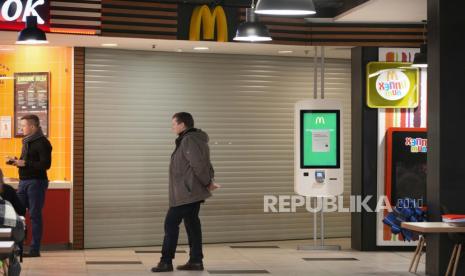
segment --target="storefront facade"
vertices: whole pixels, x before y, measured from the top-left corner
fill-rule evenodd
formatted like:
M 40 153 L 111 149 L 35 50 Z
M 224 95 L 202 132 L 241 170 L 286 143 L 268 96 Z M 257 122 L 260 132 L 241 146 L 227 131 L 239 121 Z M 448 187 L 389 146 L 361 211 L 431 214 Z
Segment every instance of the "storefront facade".
M 70 206 L 72 175 L 71 150 L 72 134 L 71 130 L 72 116 L 72 61 L 73 49 L 69 47 L 58 47 L 2 46 L 0 53 L 2 75 L 0 95 L 3 134 L 0 143 L 1 152 L 6 156 L 16 156 L 20 154 L 22 145 L 19 126 L 19 119 L 27 113 L 37 114 L 40 118 L 54 149 L 53 154 L 53 163 L 49 172 L 50 190 L 47 196 L 47 204 L 44 211 L 45 229 L 44 244 L 68 244 L 70 235 Z M 2 170 L 8 178 L 6 182 L 17 188 L 18 169 L 6 165 L 2 162 Z M 32 80 L 31 78 L 44 78 L 40 81 Z M 34 90 L 35 85 L 40 86 Z
M 289 58 L 253 58 L 238 56 L 247 66 L 231 64 L 230 69 L 222 69 L 217 81 L 201 86 L 202 76 L 212 75 L 219 67 L 210 65 L 216 63 L 227 67 L 228 56 L 205 55 L 199 58 L 189 54 L 154 54 L 149 52 L 123 51 L 85 48 L 91 46 L 77 42 L 83 36 L 174 40 L 189 40 L 190 18 L 195 5 L 144 1 L 49 1 L 48 8 L 48 34 L 73 34 L 64 40 L 69 42 L 68 47 L 16 47 L 9 44 L 1 47 L 11 47 L 11 51 L 0 51 L 0 63 L 9 69 L 2 74 L 11 78 L 15 72 L 50 72 L 50 105 L 49 104 L 50 138 L 54 147 L 53 165 L 50 171 L 51 186 L 46 207 L 59 213 L 52 213 L 49 225 L 58 229 L 60 240 L 51 240 L 52 244 L 73 244 L 74 248 L 157 244 L 161 241 L 162 215 L 165 206 L 167 160 L 172 145 L 167 132 L 170 114 L 178 110 L 176 102 L 190 99 L 189 102 L 199 101 L 195 106 L 201 121 L 219 145 L 211 145 L 218 148 L 216 157 L 226 183 L 231 182 L 230 193 L 219 196 L 212 210 L 207 210 L 207 222 L 215 229 L 209 236 L 210 242 L 260 240 L 261 239 L 307 238 L 311 225 L 306 214 L 284 224 L 293 224 L 292 231 L 286 227 L 263 235 L 279 219 L 264 215 L 260 204 L 253 206 L 251 202 L 262 202 L 263 189 L 268 193 L 291 192 L 291 186 L 283 188 L 282 183 L 292 182 L 291 164 L 269 160 L 265 167 L 259 160 L 228 159 L 235 152 L 240 156 L 240 150 L 266 151 L 262 157 L 267 159 L 273 150 L 286 161 L 293 147 L 290 147 L 292 132 L 281 132 L 281 127 L 293 123 L 277 117 L 274 110 L 282 110 L 286 114 L 291 111 L 290 102 L 311 95 L 305 88 L 313 87 L 310 76 L 313 76 L 312 62 Z M 383 25 L 309 23 L 302 19 L 261 18 L 269 27 L 274 39 L 273 44 L 306 46 L 334 45 L 417 47 L 422 41 L 422 26 L 417 24 Z M 164 110 L 157 113 L 147 109 L 147 115 L 155 119 L 144 122 L 158 131 L 145 133 L 136 127 L 141 117 L 130 117 L 142 103 L 140 102 L 125 105 L 127 114 L 115 114 L 113 120 L 127 122 L 115 138 L 134 137 L 134 141 L 121 139 L 113 148 L 104 148 L 103 136 L 112 133 L 108 126 L 118 127 L 100 107 L 130 101 L 126 94 L 134 94 L 139 101 L 153 100 L 142 92 L 156 86 L 167 87 L 157 92 L 164 101 L 154 101 L 153 110 Z M 338 98 L 346 102 L 346 110 L 350 110 L 350 93 L 346 93 L 350 85 L 350 70 L 347 61 L 327 59 L 327 97 Z M 184 72 L 183 81 L 174 86 L 162 78 L 148 81 L 149 73 L 164 76 L 165 71 L 150 71 L 149 68 L 170 68 L 173 72 L 186 60 L 202 69 L 203 75 L 193 73 L 194 68 Z M 6 78 L 2 95 L 0 116 L 14 117 L 14 81 Z M 338 215 L 327 219 L 330 237 L 349 236 L 349 215 Z M 245 4 L 225 7 L 230 39 L 236 27 L 244 18 Z M 141 172 L 133 166 L 145 158 L 130 161 L 139 151 L 150 152 L 156 157 L 145 159 L 151 165 L 143 170 L 153 168 L 153 173 L 136 181 Z M 113 198 L 111 192 L 118 185 L 129 187 L 132 185 L 135 198 L 147 194 L 146 200 L 133 202 L 134 205 L 115 204 L 126 197 L 116 189 Z M 135 220 L 131 225 L 142 229 L 134 241 L 127 241 L 132 235 L 117 214 L 125 208 L 135 209 L 127 212 L 127 216 Z M 235 139 L 225 137 L 229 130 L 221 128 L 225 121 L 232 125 L 246 125 L 257 131 L 241 138 L 245 134 L 230 132 Z M 0 139 L 0 146 L 9 155 L 20 154 L 20 138 Z M 124 148 L 125 143 L 139 144 L 147 134 L 160 136 L 161 145 L 147 144 L 146 147 Z M 277 90 L 272 100 L 265 95 L 256 96 L 247 93 L 267 88 Z M 292 87 L 290 94 L 285 96 L 278 91 L 280 80 L 294 80 L 286 88 Z M 101 182 L 116 176 L 115 171 L 105 170 L 111 167 L 125 172 L 126 176 L 110 180 L 113 183 Z M 278 148 L 267 148 L 259 142 L 271 138 L 279 144 Z M 206 112 L 210 100 L 218 97 L 217 111 Z M 250 111 L 239 108 L 242 102 L 252 99 L 259 102 L 250 106 Z M 17 178 L 15 170 L 2 165 L 7 177 Z M 109 236 L 105 243 L 106 232 L 121 227 L 117 236 Z M 121 77 L 115 80 L 98 68 L 113 68 L 108 72 Z M 268 78 L 277 78 L 259 89 L 255 86 Z M 198 94 L 194 98 L 188 92 L 189 87 L 197 87 Z M 346 193 L 350 192 L 350 172 L 346 175 Z M 237 220 L 247 216 L 250 223 L 243 225 Z M 261 130 L 262 120 L 269 120 L 270 126 Z M 112 64 L 120 55 L 126 64 Z M 254 178 L 255 187 L 241 187 Z M 236 87 L 233 91 L 226 92 L 222 85 L 229 83 L 228 87 Z M 240 207 L 233 207 L 224 202 L 241 202 Z M 264 110 L 263 114 L 255 116 L 251 110 Z M 252 76 L 244 77 L 236 72 L 248 72 Z M 221 115 L 221 110 L 232 110 L 228 115 Z M 289 68 L 295 74 L 289 75 L 283 68 Z M 263 73 L 262 70 L 271 68 L 274 73 Z M 147 223 L 147 217 L 156 217 L 156 220 Z M 134 75 L 127 75 L 127 68 L 131 68 Z M 346 162 L 349 162 L 350 150 L 346 154 Z M 124 154 L 116 156 L 111 153 L 117 151 Z M 184 101 L 184 109 L 192 108 Z M 137 87 L 142 90 L 132 91 L 130 87 Z M 157 179 L 151 187 L 150 179 Z M 350 134 L 349 122 L 345 127 Z M 45 228 L 46 233 L 56 233 Z M 0 29 L 13 30 L 4 26 Z M 110 162 L 104 166 L 95 165 Z M 175 79 L 181 76 L 168 76 Z M 216 120 L 209 119 L 212 114 Z

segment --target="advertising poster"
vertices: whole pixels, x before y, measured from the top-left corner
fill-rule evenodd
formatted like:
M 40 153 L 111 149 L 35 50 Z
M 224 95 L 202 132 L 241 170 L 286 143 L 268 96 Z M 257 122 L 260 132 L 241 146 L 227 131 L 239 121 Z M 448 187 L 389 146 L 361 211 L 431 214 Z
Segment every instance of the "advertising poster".
M 12 138 L 11 131 L 12 133 L 11 124 L 11 117 L 9 116 L 1 116 L 0 119 L 0 138 Z
M 14 116 L 15 128 L 15 137 L 19 137 L 23 136 L 20 121 L 21 117 L 29 114 L 33 114 L 39 117 L 43 132 L 47 137 L 48 133 L 49 89 L 49 72 L 40 72 L 38 73 L 15 73 L 14 97 L 15 105 L 15 112 Z

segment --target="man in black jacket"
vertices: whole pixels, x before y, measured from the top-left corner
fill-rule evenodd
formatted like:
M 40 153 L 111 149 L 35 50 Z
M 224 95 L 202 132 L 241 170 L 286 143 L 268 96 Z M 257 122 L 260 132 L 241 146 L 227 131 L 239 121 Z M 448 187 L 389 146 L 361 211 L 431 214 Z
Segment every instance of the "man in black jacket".
M 24 206 L 28 208 L 30 213 L 32 228 L 32 239 L 30 251 L 27 256 L 32 257 L 40 257 L 40 244 L 42 236 L 42 211 L 44 204 L 46 191 L 48 187 L 48 180 L 47 171 L 51 166 L 51 157 L 52 147 L 50 143 L 44 135 L 40 126 L 40 119 L 35 115 L 27 115 L 21 118 L 21 124 L 24 136 L 21 156 L 19 160 L 15 158 L 7 162 L 18 167 L 20 180 L 18 191 L 18 196 Z

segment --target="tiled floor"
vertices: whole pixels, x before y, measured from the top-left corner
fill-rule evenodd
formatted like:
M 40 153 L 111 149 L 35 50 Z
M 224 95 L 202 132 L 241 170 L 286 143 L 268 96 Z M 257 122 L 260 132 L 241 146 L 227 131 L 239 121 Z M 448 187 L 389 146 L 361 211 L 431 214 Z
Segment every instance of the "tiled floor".
M 318 276 L 353 275 L 381 275 L 385 276 L 406 275 L 413 275 L 407 272 L 413 252 L 400 252 L 361 252 L 349 250 L 350 241 L 346 239 L 331 239 L 326 244 L 337 244 L 342 246 L 342 251 L 302 251 L 296 250 L 298 245 L 313 244 L 313 241 L 296 241 L 205 245 L 204 250 L 206 272 L 180 272 L 164 273 L 160 275 L 279 275 L 285 276 L 310 275 Z M 135 250 L 146 251 L 161 250 L 158 247 L 140 248 L 108 249 L 96 250 L 43 252 L 42 257 L 33 259 L 24 259 L 22 275 L 64 275 L 68 276 L 79 275 L 155 275 L 149 271 L 158 261 L 160 253 L 136 253 Z M 233 270 L 268 271 L 268 274 L 237 274 L 226 270 Z M 230 248 L 239 245 L 275 245 L 279 248 Z M 179 265 L 187 261 L 188 253 L 178 253 L 174 264 Z M 315 260 L 307 261 L 303 258 L 354 258 L 358 260 Z M 419 275 L 424 275 L 424 256 L 419 267 Z M 186 246 L 180 246 L 179 250 L 186 250 Z M 130 264 L 120 264 L 116 262 L 127 262 Z M 213 274 L 214 271 L 226 274 Z

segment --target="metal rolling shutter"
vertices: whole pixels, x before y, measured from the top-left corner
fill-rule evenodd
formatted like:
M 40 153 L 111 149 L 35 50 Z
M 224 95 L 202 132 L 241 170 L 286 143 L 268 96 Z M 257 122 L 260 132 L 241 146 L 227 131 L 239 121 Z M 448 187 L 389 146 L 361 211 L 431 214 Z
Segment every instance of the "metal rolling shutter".
M 194 115 L 196 126 L 206 131 L 210 136 L 211 151 L 217 182 L 224 186 L 200 209 L 205 242 L 227 242 L 310 238 L 312 233 L 312 216 L 303 209 L 294 214 L 272 214 L 263 212 L 263 195 L 293 195 L 293 105 L 297 100 L 313 97 L 313 63 L 311 59 L 263 56 L 164 53 L 100 49 L 86 49 L 85 95 L 85 248 L 158 245 L 162 243 L 164 215 L 167 209 L 167 174 L 170 155 L 173 149 L 175 136 L 170 132 L 172 114 L 179 111 L 189 111 Z M 344 102 L 345 159 L 345 194 L 350 194 L 350 78 L 350 64 L 348 60 L 327 59 L 325 93 L 326 98 L 339 99 Z M 348 237 L 350 233 L 350 213 L 326 215 L 327 237 Z M 181 242 L 185 241 L 184 228 L 181 228 Z

